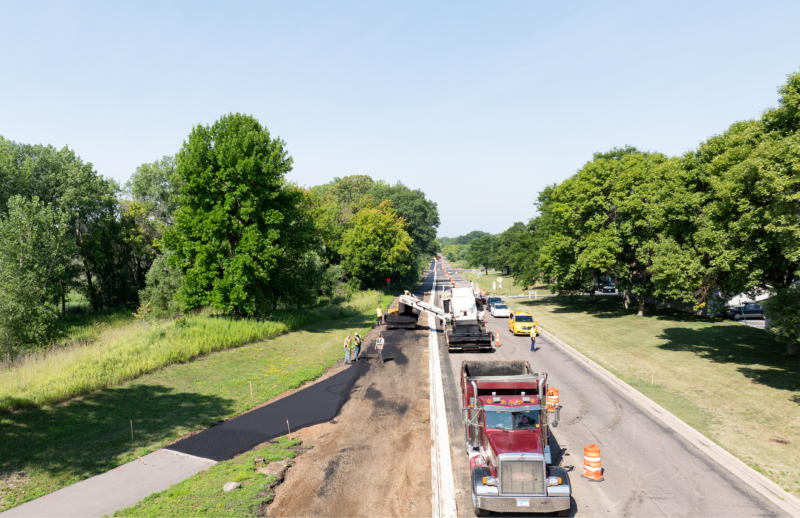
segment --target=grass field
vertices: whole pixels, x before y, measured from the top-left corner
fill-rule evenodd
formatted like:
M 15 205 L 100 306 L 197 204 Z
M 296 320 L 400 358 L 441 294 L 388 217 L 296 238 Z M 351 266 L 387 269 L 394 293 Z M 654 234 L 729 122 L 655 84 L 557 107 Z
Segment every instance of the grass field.
M 511 295 L 518 296 L 523 294 L 522 288 L 515 285 L 513 276 L 501 274 L 500 272 L 490 271 L 489 275 L 481 275 L 479 278 L 476 273 L 468 272 L 464 272 L 460 274 L 464 278 L 477 284 L 481 289 L 486 291 L 487 295 L 502 295 L 507 296 Z M 502 277 L 502 289 L 500 289 L 500 283 L 496 280 Z M 550 294 L 548 290 L 543 290 L 542 293 Z M 493 292 L 492 288 L 493 281 L 496 287 Z M 527 291 L 523 293 L 527 295 Z
M 133 506 L 116 512 L 113 516 L 124 517 L 256 517 L 261 503 L 270 502 L 275 494 L 268 490 L 268 485 L 276 478 L 272 475 L 268 476 L 258 471 L 254 458 L 263 457 L 267 463 L 296 458 L 299 440 L 282 437 L 267 446 L 261 447 L 246 453 L 232 460 L 221 462 L 164 491 L 152 494 Z M 242 488 L 229 492 L 223 492 L 221 487 L 228 482 L 241 482 Z M 268 496 L 258 496 L 261 491 L 269 492 Z
M 537 301 L 507 299 L 510 308 L 531 312 L 543 328 L 557 336 L 625 381 L 788 491 L 800 494 L 800 360 L 785 353 L 786 347 L 761 330 L 728 321 L 714 320 L 650 306 L 645 317 L 635 317 L 636 309 L 624 310 L 619 297 L 600 297 L 593 303 L 586 297 L 555 297 Z
M 342 340 L 347 333 L 356 330 L 366 333 L 376 319 L 370 303 L 370 308 L 353 317 L 323 320 L 299 330 L 272 339 L 197 357 L 194 361 L 170 365 L 135 379 L 109 386 L 61 403 L 0 413 L 0 511 L 115 467 L 168 444 L 185 435 L 230 418 L 319 376 L 342 355 Z M 381 303 L 386 308 L 393 297 L 383 296 Z M 134 442 L 130 436 L 130 419 L 134 427 Z M 253 387 L 253 399 L 250 395 L 250 381 Z
M 0 370 L 0 411 L 56 403 L 131 379 L 174 363 L 184 363 L 207 353 L 236 347 L 256 341 L 275 337 L 313 322 L 357 315 L 376 307 L 381 296 L 379 292 L 363 292 L 347 304 L 314 310 L 277 311 L 267 321 L 239 320 L 203 315 L 186 317 L 184 327 L 177 328 L 172 320 L 152 321 L 134 321 L 129 312 L 116 312 L 82 316 L 73 320 L 67 330 L 68 341 L 60 347 L 27 357 L 22 361 Z

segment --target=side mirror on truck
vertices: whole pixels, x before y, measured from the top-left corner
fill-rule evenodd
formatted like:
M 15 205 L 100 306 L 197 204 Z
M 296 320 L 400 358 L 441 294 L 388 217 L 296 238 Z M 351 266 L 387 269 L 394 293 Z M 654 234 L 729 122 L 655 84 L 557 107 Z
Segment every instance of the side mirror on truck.
M 470 422 L 470 409 L 468 408 L 462 408 L 462 423 L 465 424 L 469 424 Z
M 554 428 L 558 426 L 560 419 L 560 412 L 561 408 L 560 406 L 556 406 L 554 410 L 554 416 L 553 420 L 552 425 Z

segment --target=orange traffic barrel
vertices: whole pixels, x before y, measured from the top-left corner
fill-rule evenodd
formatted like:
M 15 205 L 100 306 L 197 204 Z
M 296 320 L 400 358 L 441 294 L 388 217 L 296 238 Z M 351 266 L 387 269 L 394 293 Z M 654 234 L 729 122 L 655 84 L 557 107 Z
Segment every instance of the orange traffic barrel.
M 584 470 L 582 477 L 591 481 L 600 481 L 604 480 L 603 474 L 603 470 L 601 466 L 601 458 L 600 449 L 597 445 L 594 444 L 584 447 Z
M 546 403 L 546 407 L 548 412 L 554 412 L 557 405 L 558 407 L 559 393 L 558 389 L 554 388 L 548 388 L 547 393 Z

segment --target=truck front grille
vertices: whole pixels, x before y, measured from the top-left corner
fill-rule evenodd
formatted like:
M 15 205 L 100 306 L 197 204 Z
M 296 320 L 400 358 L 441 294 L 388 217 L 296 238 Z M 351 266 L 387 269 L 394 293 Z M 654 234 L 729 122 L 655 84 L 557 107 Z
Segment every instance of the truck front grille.
M 526 460 L 518 461 L 501 461 L 501 470 L 500 494 L 525 495 L 543 495 L 545 492 L 544 480 L 545 476 L 544 464 L 543 460 Z

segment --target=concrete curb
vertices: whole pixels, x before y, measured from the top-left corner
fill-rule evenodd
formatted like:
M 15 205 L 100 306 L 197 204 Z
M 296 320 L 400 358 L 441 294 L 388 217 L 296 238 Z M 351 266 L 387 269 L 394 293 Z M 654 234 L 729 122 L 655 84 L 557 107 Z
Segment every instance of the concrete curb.
M 707 455 L 718 464 L 726 469 L 757 492 L 792 516 L 800 518 L 800 500 L 758 472 L 650 399 L 590 359 L 550 333 L 540 327 L 540 333 L 597 374 L 620 392 Z

